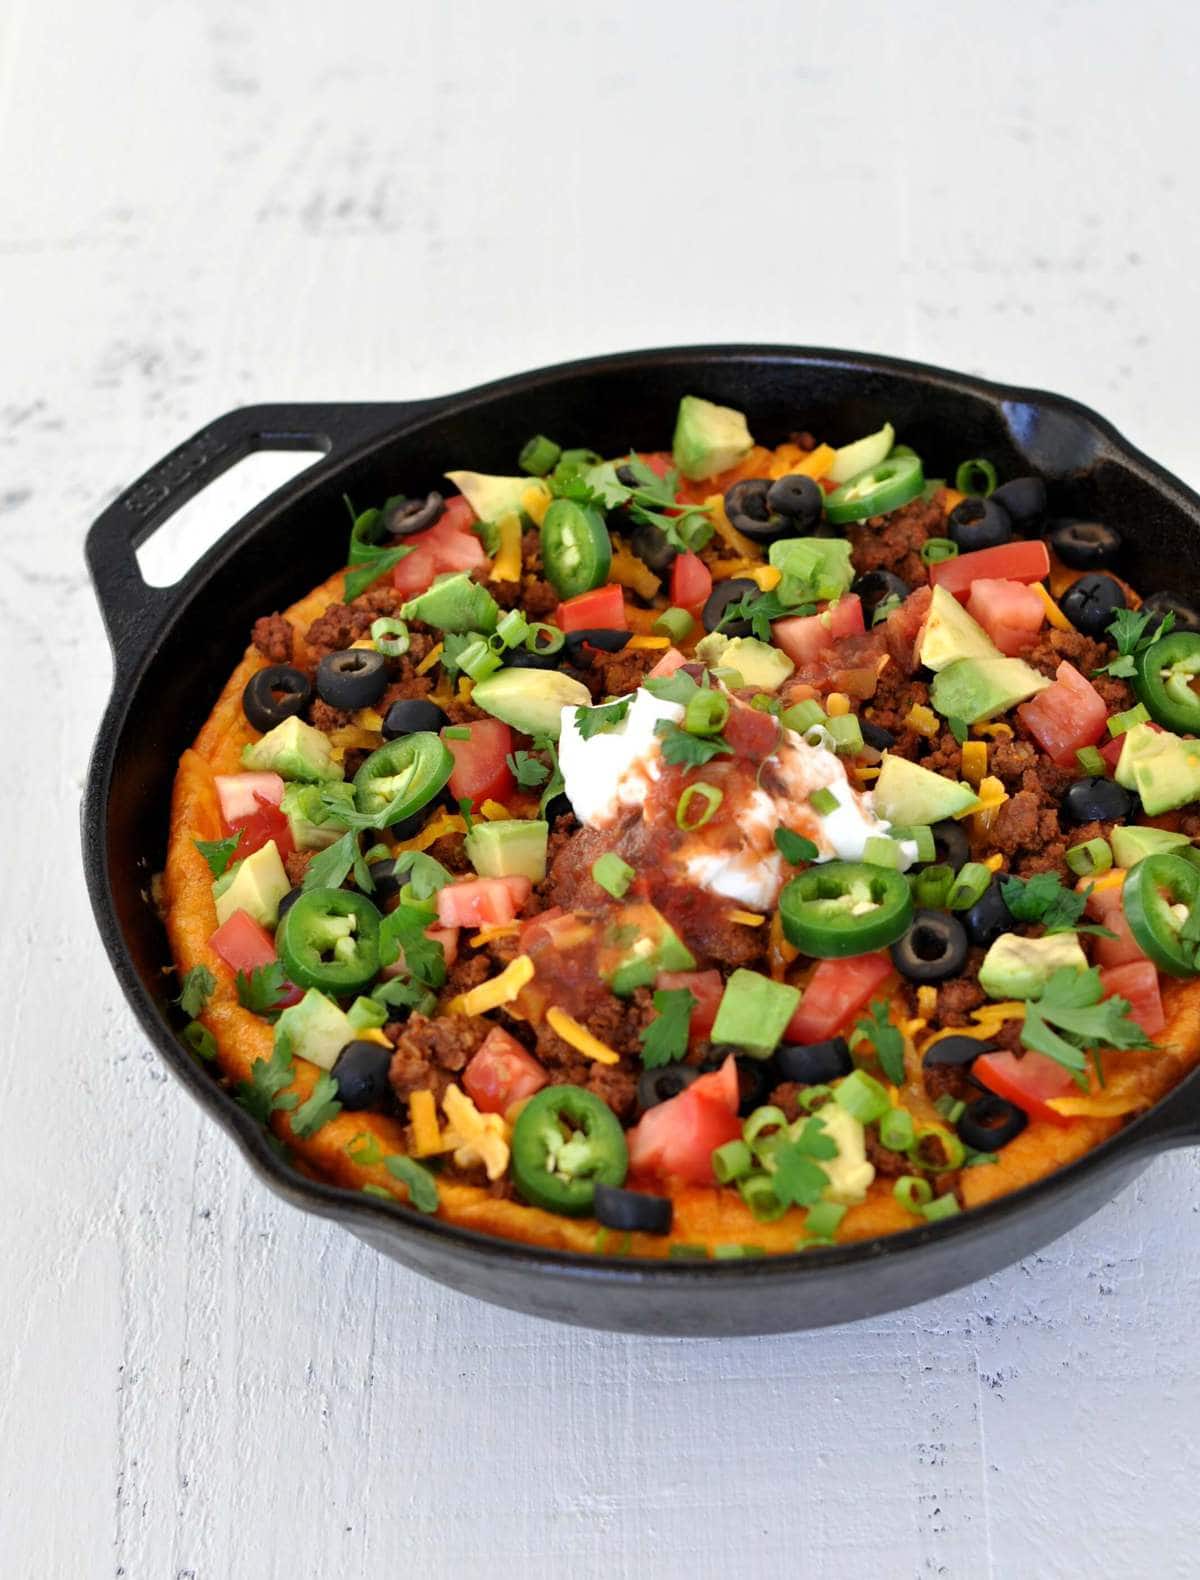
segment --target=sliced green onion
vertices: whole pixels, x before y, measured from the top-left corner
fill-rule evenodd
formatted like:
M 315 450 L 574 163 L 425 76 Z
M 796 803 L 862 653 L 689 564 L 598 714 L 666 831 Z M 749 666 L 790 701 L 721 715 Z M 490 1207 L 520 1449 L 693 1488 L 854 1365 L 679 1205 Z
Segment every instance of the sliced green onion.
M 982 863 L 968 861 L 956 874 L 947 894 L 946 903 L 950 910 L 967 910 L 977 903 L 988 888 L 992 875 L 990 869 Z
M 830 815 L 836 811 L 840 804 L 836 795 L 828 787 L 822 787 L 811 794 L 809 798 L 809 804 L 818 815 L 823 817 Z
M 723 799 L 723 791 L 701 780 L 685 788 L 677 803 L 675 820 L 678 828 L 686 832 L 694 831 L 704 826 L 715 814 Z M 689 806 L 694 798 L 701 798 L 705 804 L 699 815 L 693 818 L 689 814 Z
M 917 847 L 917 862 L 922 863 L 933 862 L 936 856 L 936 843 L 932 830 L 928 825 L 908 826 L 899 826 L 893 825 L 890 831 L 890 837 L 895 841 L 915 843 Z
M 892 1107 L 887 1091 L 880 1082 L 862 1070 L 855 1070 L 841 1081 L 834 1092 L 834 1101 L 865 1126 L 877 1120 Z
M 600 464 L 602 457 L 597 453 L 589 449 L 580 447 L 563 449 L 559 458 L 561 463 L 567 467 L 586 467 Z
M 948 1218 L 958 1214 L 960 1210 L 957 1200 L 953 1194 L 946 1194 L 928 1203 L 920 1209 L 922 1216 L 928 1221 L 933 1222 Z
M 835 1097 L 834 1090 L 830 1085 L 819 1084 L 804 1089 L 798 1095 L 798 1100 L 801 1106 L 808 1112 L 813 1112 Z
M 464 740 L 470 740 L 470 730 L 464 726 L 450 726 L 443 729 L 442 734 L 444 739 L 463 741 Z
M 825 722 L 825 727 L 834 740 L 836 752 L 840 755 L 855 755 L 863 749 L 864 743 L 860 722 L 857 716 L 851 713 L 830 718 Z
M 564 647 L 565 635 L 558 627 L 542 622 L 530 622 L 524 641 L 526 650 L 544 656 L 556 653 Z
M 822 1201 L 809 1208 L 805 1220 L 805 1228 L 807 1235 L 817 1240 L 828 1241 L 832 1240 L 847 1210 L 845 1206 L 835 1203 Z
M 904 1209 L 914 1214 L 921 1214 L 922 1208 L 932 1200 L 932 1188 L 927 1180 L 921 1177 L 912 1175 L 904 1175 L 897 1179 L 893 1187 L 893 1196 Z
M 498 623 L 495 631 L 490 639 L 492 646 L 497 650 L 514 648 L 525 639 L 529 629 L 529 623 L 521 610 L 514 609 L 505 613 Z
M 874 606 L 869 623 L 873 627 L 884 622 L 890 614 L 900 607 L 902 601 L 897 594 L 891 593 Z
M 788 1123 L 787 1116 L 777 1105 L 763 1105 L 752 1112 L 743 1123 L 743 1139 L 750 1148 L 765 1132 L 786 1130 Z
M 456 662 L 460 670 L 476 682 L 486 679 L 501 667 L 501 659 L 490 647 L 486 638 L 478 637 L 467 645 L 457 656 Z
M 654 634 L 668 637 L 672 642 L 677 643 L 685 639 L 691 632 L 695 624 L 694 616 L 686 610 L 678 607 L 670 607 L 661 612 L 653 623 L 651 629 Z
M 949 864 L 935 864 L 909 876 L 915 902 L 919 907 L 929 909 L 944 909 L 955 875 Z
M 715 1176 L 719 1183 L 726 1184 L 735 1183 L 749 1176 L 754 1171 L 754 1158 L 748 1145 L 742 1140 L 733 1140 L 715 1149 L 711 1155 L 711 1165 Z
M 910 1157 L 927 1171 L 936 1173 L 953 1171 L 961 1167 L 966 1151 L 959 1137 L 952 1132 L 936 1126 L 926 1126 L 918 1129 L 909 1151 Z M 927 1144 L 931 1140 L 941 1144 L 942 1161 L 931 1158 L 927 1153 Z
M 614 852 L 606 852 L 596 859 L 591 870 L 594 881 L 613 898 L 620 899 L 625 896 L 636 875 L 635 869 Z
M 668 1258 L 676 1260 L 708 1260 L 708 1249 L 703 1245 L 684 1243 L 675 1243 L 668 1248 Z
M 778 1200 L 769 1177 L 765 1174 L 754 1174 L 738 1182 L 737 1188 L 743 1200 L 757 1221 L 770 1222 L 780 1218 L 787 1210 L 787 1204 Z
M 782 706 L 778 699 L 767 693 L 760 693 L 755 694 L 750 700 L 750 706 L 758 711 L 778 717 L 782 710 Z
M 1086 877 L 1106 872 L 1112 868 L 1114 860 L 1111 846 L 1107 840 L 1099 836 L 1068 848 L 1064 857 L 1068 866 L 1077 876 Z
M 1110 736 L 1115 738 L 1129 731 L 1139 724 L 1149 721 L 1150 715 L 1145 705 L 1139 702 L 1136 706 L 1121 713 L 1110 716 L 1107 721 L 1107 726 Z
M 889 1150 L 905 1153 L 915 1139 L 915 1127 L 911 1114 L 905 1108 L 891 1107 L 879 1120 L 879 1136 L 881 1144 Z
M 927 539 L 920 551 L 920 558 L 924 564 L 929 565 L 943 562 L 958 556 L 959 551 L 958 545 L 948 538 L 931 537 Z
M 729 716 L 731 705 L 728 697 L 722 692 L 711 689 L 698 689 L 692 696 L 687 704 L 683 721 L 683 729 L 691 734 L 703 737 L 710 737 L 719 734 Z
M 781 721 L 785 727 L 802 734 L 815 725 L 825 725 L 827 716 L 816 699 L 807 699 L 784 710 L 781 716 Z
M 712 1255 L 715 1260 L 737 1260 L 755 1258 L 766 1256 L 763 1248 L 755 1245 L 747 1244 L 722 1244 L 713 1248 Z
M 539 434 L 529 440 L 523 447 L 518 457 L 518 465 L 521 470 L 535 477 L 543 477 L 554 468 L 563 454 L 561 447 L 546 436 Z
M 966 495 L 986 497 L 991 494 L 997 485 L 998 478 L 996 470 L 990 461 L 980 458 L 974 458 L 963 461 L 956 470 L 955 479 L 955 488 Z
M 1107 766 L 1103 757 L 1096 747 L 1088 747 L 1077 750 L 1076 755 L 1079 765 L 1086 775 L 1090 777 L 1104 777 L 1107 772 Z
M 370 636 L 377 651 L 389 657 L 400 657 L 408 651 L 410 644 L 410 635 L 406 623 L 400 619 L 384 617 L 374 621 L 370 628 Z
M 867 864 L 899 870 L 901 865 L 902 852 L 898 843 L 892 838 L 885 836 L 870 836 L 865 842 L 861 860 Z
M 950 1093 L 944 1093 L 935 1102 L 934 1107 L 941 1117 L 950 1125 L 955 1125 L 967 1106 L 963 1100 L 954 1098 Z

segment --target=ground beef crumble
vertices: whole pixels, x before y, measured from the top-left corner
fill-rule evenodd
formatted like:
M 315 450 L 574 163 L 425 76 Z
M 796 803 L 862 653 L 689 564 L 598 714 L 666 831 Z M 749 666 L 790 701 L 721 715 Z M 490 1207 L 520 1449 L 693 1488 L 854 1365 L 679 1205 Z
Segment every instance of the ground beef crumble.
M 479 1017 L 445 1016 L 430 1018 L 414 1013 L 407 1022 L 389 1024 L 384 1030 L 395 1047 L 388 1076 L 396 1097 L 405 1103 L 412 1092 L 429 1088 L 439 1100 L 450 1083 L 456 1080 L 491 1029 L 488 1022 Z
M 291 624 L 277 612 L 268 616 L 263 616 L 255 622 L 252 634 L 253 645 L 272 664 L 290 664 L 292 659 L 294 634 Z
M 847 536 L 851 544 L 854 564 L 859 574 L 879 569 L 893 572 L 914 588 L 928 582 L 928 571 L 920 557 L 921 548 L 929 537 L 945 536 L 945 516 L 939 503 L 917 499 L 889 514 L 847 527 Z

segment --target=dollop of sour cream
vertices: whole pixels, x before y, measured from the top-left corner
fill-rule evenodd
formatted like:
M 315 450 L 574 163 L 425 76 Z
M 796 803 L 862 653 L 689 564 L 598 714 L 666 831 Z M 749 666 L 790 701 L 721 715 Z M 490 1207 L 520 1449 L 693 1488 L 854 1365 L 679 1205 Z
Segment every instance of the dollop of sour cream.
M 689 881 L 709 892 L 758 910 L 771 909 L 790 870 L 772 841 L 779 826 L 811 839 L 818 847 L 817 860 L 861 861 L 868 838 L 887 835 L 891 825 L 874 814 L 871 794 L 853 789 L 841 759 L 824 744 L 810 742 L 795 732 L 784 728 L 763 783 L 739 796 L 736 807 L 723 802 L 718 814 L 724 827 L 736 826 L 744 836 L 739 846 L 716 848 L 702 836 L 683 838 L 674 856 Z M 563 708 L 559 755 L 565 793 L 579 821 L 594 830 L 611 828 L 631 810 L 644 807 L 648 791 L 662 774 L 663 760 L 656 728 L 660 721 L 681 722 L 685 708 L 639 688 L 622 723 L 585 740 L 579 730 L 574 707 Z M 810 797 L 818 790 L 828 790 L 838 805 L 823 815 L 812 807 Z M 918 857 L 914 842 L 900 841 L 902 867 L 908 867 Z

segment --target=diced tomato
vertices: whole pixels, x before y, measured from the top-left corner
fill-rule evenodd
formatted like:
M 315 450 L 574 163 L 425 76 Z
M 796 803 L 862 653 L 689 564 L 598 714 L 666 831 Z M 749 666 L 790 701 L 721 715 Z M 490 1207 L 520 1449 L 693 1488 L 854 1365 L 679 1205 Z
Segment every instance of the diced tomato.
M 696 612 L 703 606 L 713 589 L 713 580 L 709 569 L 696 553 L 688 552 L 677 555 L 671 566 L 669 595 L 671 605 L 677 607 Z
M 239 909 L 214 931 L 207 942 L 232 970 L 249 973 L 256 968 L 272 963 L 277 958 L 275 944 L 270 934 L 245 911 Z
M 277 805 L 256 794 L 257 805 L 253 813 L 230 820 L 231 829 L 242 832 L 233 859 L 244 859 L 274 839 L 281 859 L 285 860 L 295 849 L 290 824 Z
M 468 879 L 446 885 L 437 893 L 437 916 L 442 927 L 477 927 L 504 924 L 514 921 L 520 909 L 528 899 L 532 889 L 530 879 L 520 876 Z
M 865 629 L 861 601 L 857 595 L 847 595 L 819 614 L 776 621 L 772 627 L 773 641 L 798 665 L 810 663 L 843 639 L 864 634 Z
M 847 637 L 864 634 L 865 628 L 863 612 L 860 597 L 856 594 L 846 594 L 830 605 L 825 612 L 829 618 L 829 634 L 835 642 Z
M 410 597 L 424 591 L 437 575 L 448 572 L 476 570 L 486 563 L 487 557 L 480 539 L 472 529 L 475 515 L 465 497 L 456 496 L 448 501 L 441 517 L 431 528 L 405 537 L 403 545 L 413 550 L 395 566 L 392 572 L 392 581 L 397 590 Z
M 723 731 L 723 736 L 731 747 L 735 756 L 755 762 L 761 762 L 774 751 L 780 740 L 780 722 L 772 715 L 735 701 Z
M 689 1040 L 693 1042 L 703 1040 L 711 1032 L 724 989 L 724 981 L 719 971 L 712 969 L 700 972 L 659 972 L 655 984 L 656 989 L 664 991 L 687 989 L 697 1000 L 691 1012 L 689 1027 Z
M 464 726 L 469 732 L 469 739 L 442 738 L 456 761 L 448 785 L 455 800 L 468 799 L 473 810 L 487 800 L 504 801 L 515 788 L 515 780 L 506 760 L 513 750 L 512 732 L 508 725 L 494 719 L 482 719 Z
M 1077 767 L 1077 750 L 1095 744 L 1106 732 L 1107 707 L 1093 685 L 1069 663 L 1063 662 L 1057 667 L 1055 684 L 1018 707 L 1018 716 L 1054 763 L 1063 768 Z
M 1023 1109 L 1032 1119 L 1045 1121 L 1061 1126 L 1069 1125 L 1072 1121 L 1048 1106 L 1048 1099 L 1066 1096 L 1078 1091 L 1068 1071 L 1055 1061 L 1037 1051 L 1026 1051 L 1021 1058 L 1006 1050 L 980 1055 L 971 1066 L 972 1076 L 997 1095 Z
M 619 584 L 608 584 L 564 601 L 558 605 L 553 623 L 565 632 L 593 629 L 599 629 L 627 630 L 627 623 L 623 592 Z
M 531 1096 L 547 1084 L 549 1078 L 545 1069 L 519 1042 L 500 1026 L 494 1026 L 467 1065 L 462 1076 L 462 1086 L 481 1112 L 502 1114 L 513 1104 Z
M 674 1176 L 697 1185 L 714 1184 L 711 1156 L 714 1149 L 741 1135 L 741 1123 L 737 1114 L 739 1094 L 736 1066 L 731 1055 L 718 1071 L 702 1076 L 677 1096 L 648 1110 L 636 1126 L 627 1133 L 631 1174 L 640 1175 Z
M 1088 898 L 1086 914 L 1115 934 L 1114 938 L 1094 937 L 1092 951 L 1094 962 L 1104 968 L 1117 968 L 1146 959 L 1133 936 L 1124 912 L 1121 885 L 1114 885 L 1107 888 L 1094 888 Z M 1078 887 L 1086 888 L 1088 880 L 1084 880 Z
M 254 815 L 258 811 L 260 800 L 279 806 L 284 792 L 284 782 L 281 776 L 272 772 L 248 772 L 229 775 L 215 775 L 214 783 L 220 803 L 222 816 L 227 824 L 232 825 L 238 819 Z
M 648 678 L 667 678 L 688 661 L 682 653 L 674 647 L 670 647 L 648 673 Z
M 1115 738 L 1099 748 L 1100 753 L 1110 774 L 1114 774 L 1121 755 L 1124 743 L 1123 734 Z
M 1050 573 L 1049 554 L 1044 540 L 1017 540 L 992 548 L 975 551 L 933 564 L 929 567 L 930 581 L 935 586 L 942 586 L 957 598 L 963 599 L 974 581 L 981 579 L 1001 579 L 1030 584 L 1040 581 Z
M 1001 652 L 1011 657 L 1026 651 L 1035 644 L 1046 617 L 1045 607 L 1039 595 L 1029 585 L 1016 581 L 980 577 L 971 584 L 967 604 L 968 613 L 981 625 Z
M 864 1008 L 872 996 L 894 970 L 888 953 L 871 953 L 840 960 L 823 960 L 818 963 L 804 992 L 801 1002 L 784 1032 L 784 1040 L 789 1043 L 809 1044 L 827 1040 L 845 1028 L 848 1022 Z
M 1130 1003 L 1130 1017 L 1152 1038 L 1165 1029 L 1166 1019 L 1162 1003 L 1158 970 L 1148 958 L 1100 970 L 1100 977 L 1105 997 L 1118 995 Z

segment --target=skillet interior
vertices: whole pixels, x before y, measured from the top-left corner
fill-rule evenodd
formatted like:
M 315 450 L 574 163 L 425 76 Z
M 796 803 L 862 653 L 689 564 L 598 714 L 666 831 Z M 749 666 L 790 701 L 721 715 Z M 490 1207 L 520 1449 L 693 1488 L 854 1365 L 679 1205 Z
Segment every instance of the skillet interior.
M 667 444 L 679 394 L 693 392 L 747 410 L 756 439 L 774 445 L 799 425 L 837 443 L 877 427 L 886 416 L 924 457 L 928 475 L 942 475 L 966 455 L 987 454 L 1003 474 L 1036 469 L 1052 481 L 1055 512 L 1112 518 L 1129 533 L 1121 571 L 1146 592 L 1163 586 L 1195 597 L 1200 587 L 1195 559 L 1200 499 L 1127 445 L 1104 420 L 1071 402 L 907 364 L 837 352 L 735 347 L 640 353 L 555 368 L 417 406 L 253 409 L 220 420 L 193 470 L 166 476 L 150 506 L 144 480 L 110 508 L 89 536 L 88 556 L 117 649 L 114 693 L 92 763 L 84 812 L 85 865 L 100 928 L 128 997 L 169 1065 L 233 1133 L 272 1186 L 300 1205 L 341 1220 L 378 1248 L 456 1287 L 509 1306 L 567 1321 L 633 1331 L 721 1334 L 778 1331 L 842 1321 L 909 1304 L 993 1271 L 1072 1226 L 1141 1168 L 1152 1149 L 1193 1134 L 1199 1097 L 1194 1076 L 1148 1115 L 1060 1174 L 960 1218 L 879 1241 L 760 1264 L 689 1266 L 580 1258 L 482 1238 L 302 1178 L 281 1166 L 258 1130 L 195 1064 L 171 1032 L 165 936 L 143 895 L 162 861 L 171 784 L 179 753 L 193 738 L 259 613 L 285 606 L 326 576 L 346 541 L 345 492 L 362 506 L 395 491 L 431 488 L 449 466 L 506 473 L 523 440 L 538 430 L 606 452 Z M 328 434 L 332 455 L 240 521 L 177 587 L 159 592 L 131 577 L 132 549 L 196 487 L 253 448 L 294 448 L 302 434 Z

